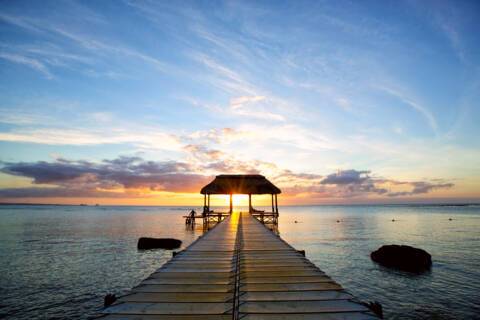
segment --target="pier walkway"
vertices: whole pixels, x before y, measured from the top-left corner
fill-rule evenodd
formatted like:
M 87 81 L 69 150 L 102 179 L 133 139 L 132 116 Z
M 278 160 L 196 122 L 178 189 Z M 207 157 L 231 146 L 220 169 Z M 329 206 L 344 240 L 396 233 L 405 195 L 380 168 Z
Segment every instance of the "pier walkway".
M 237 319 L 303 319 L 377 319 L 370 311 L 301 254 L 247 213 L 234 213 L 216 226 L 170 260 L 140 284 L 103 311 L 102 319 L 154 319 L 183 320 L 212 319 L 216 320 Z

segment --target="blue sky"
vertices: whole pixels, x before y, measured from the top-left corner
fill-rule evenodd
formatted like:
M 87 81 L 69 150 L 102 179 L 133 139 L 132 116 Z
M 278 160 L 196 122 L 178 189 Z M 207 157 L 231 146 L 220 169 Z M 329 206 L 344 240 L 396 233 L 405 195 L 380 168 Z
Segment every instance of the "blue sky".
M 226 172 L 261 172 L 283 187 L 289 203 L 358 202 L 381 202 L 475 200 L 480 198 L 479 142 L 480 50 L 479 32 L 480 6 L 477 1 L 366 1 L 362 2 L 332 1 L 204 1 L 181 2 L 141 1 L 2 1 L 0 8 L 0 159 L 2 166 L 0 177 L 0 198 L 5 201 L 15 200 L 75 202 L 77 197 L 112 198 L 111 202 L 128 201 L 165 204 L 169 197 L 178 196 L 177 203 L 191 201 L 188 195 L 215 174 Z M 107 170 L 131 172 L 128 183 Z M 155 169 L 142 171 L 146 164 L 155 164 Z M 118 159 L 116 166 L 113 170 L 108 164 Z M 60 177 L 41 180 L 48 174 Z M 77 170 L 77 175 L 61 174 Z M 326 183 L 338 176 L 337 183 Z

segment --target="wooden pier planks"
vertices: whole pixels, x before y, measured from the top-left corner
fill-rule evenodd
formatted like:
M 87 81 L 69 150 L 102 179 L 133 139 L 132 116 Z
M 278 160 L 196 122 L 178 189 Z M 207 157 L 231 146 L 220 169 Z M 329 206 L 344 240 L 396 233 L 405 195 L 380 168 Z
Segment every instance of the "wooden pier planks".
M 302 255 L 259 222 L 248 215 L 242 214 L 239 230 L 240 245 L 239 250 L 239 268 L 240 272 L 239 301 L 239 319 L 376 319 L 366 307 L 354 301 L 352 296 L 343 290 L 341 286 L 336 283 Z
M 127 295 L 122 297 L 114 304 L 103 311 L 103 319 L 168 319 L 173 320 L 190 319 L 303 319 L 377 319 L 373 314 L 301 254 L 247 213 L 234 213 L 160 268 Z

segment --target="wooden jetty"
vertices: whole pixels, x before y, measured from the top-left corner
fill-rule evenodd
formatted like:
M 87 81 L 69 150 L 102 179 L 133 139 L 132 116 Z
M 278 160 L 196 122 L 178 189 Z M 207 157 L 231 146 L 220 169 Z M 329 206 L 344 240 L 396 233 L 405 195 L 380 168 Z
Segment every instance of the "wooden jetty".
M 377 319 L 373 313 L 319 269 L 302 254 L 279 237 L 275 232 L 279 214 L 277 196 L 282 191 L 261 175 L 221 175 L 201 190 L 204 197 L 204 207 L 201 217 L 205 227 L 214 221 L 215 225 L 184 250 L 180 252 L 132 290 L 102 312 L 105 319 L 125 319 L 193 320 L 202 319 L 222 320 L 231 319 L 281 320 L 340 319 Z M 226 212 L 214 212 L 210 207 L 210 194 L 230 194 L 230 210 Z M 272 194 L 272 212 L 267 212 L 253 209 L 252 194 Z M 249 212 L 233 212 L 232 194 L 249 194 Z M 194 213 L 185 217 L 190 224 L 194 224 L 196 217 Z
M 103 319 L 165 319 L 172 320 L 191 319 L 213 319 L 217 320 L 240 319 L 377 319 L 373 313 L 297 251 L 249 213 L 233 213 L 185 249 L 180 252 L 140 284 L 103 311 Z

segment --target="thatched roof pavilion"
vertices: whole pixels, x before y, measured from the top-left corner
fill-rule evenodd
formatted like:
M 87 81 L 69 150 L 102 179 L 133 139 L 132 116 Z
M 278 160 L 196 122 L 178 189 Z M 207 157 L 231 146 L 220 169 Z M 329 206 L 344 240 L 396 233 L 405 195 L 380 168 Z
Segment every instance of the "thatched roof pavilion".
M 281 190 L 263 176 L 261 175 L 240 175 L 219 175 L 210 183 L 201 189 L 201 194 L 280 194 Z
M 233 194 L 247 194 L 249 197 L 249 211 L 252 213 L 261 213 L 262 217 L 267 213 L 253 209 L 252 204 L 252 195 L 271 194 L 272 198 L 272 212 L 269 214 L 274 216 L 276 222 L 276 217 L 278 217 L 278 205 L 277 196 L 282 191 L 262 175 L 252 175 L 230 174 L 228 175 L 219 175 L 211 182 L 202 188 L 200 193 L 204 195 L 204 212 L 210 213 L 210 195 L 215 194 L 219 194 L 230 195 L 230 213 L 232 213 L 233 207 L 232 198 Z

